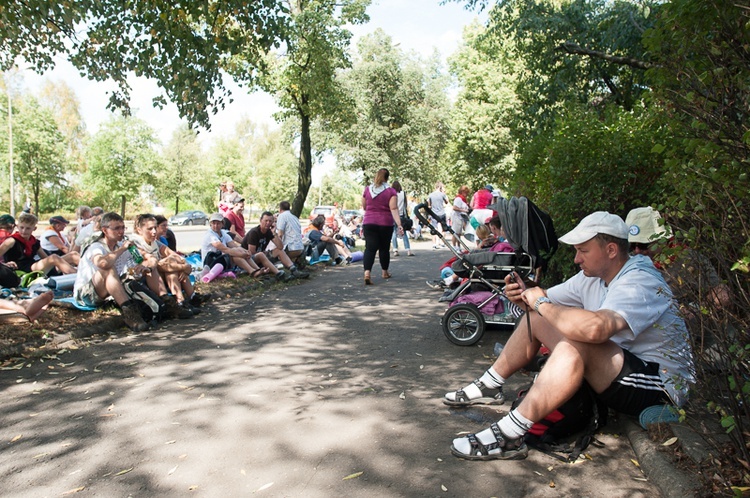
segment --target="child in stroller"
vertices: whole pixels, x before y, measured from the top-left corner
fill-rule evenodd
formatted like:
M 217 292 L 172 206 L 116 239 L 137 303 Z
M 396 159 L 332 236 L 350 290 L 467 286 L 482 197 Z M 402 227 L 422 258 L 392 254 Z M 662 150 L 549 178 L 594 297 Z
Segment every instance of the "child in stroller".
M 496 222 L 512 228 L 512 233 L 507 233 L 512 252 L 481 251 L 465 254 L 455 250 L 456 259 L 451 268 L 458 278 L 464 280 L 449 294 L 440 299 L 451 303 L 441 320 L 442 328 L 448 340 L 457 345 L 468 346 L 475 344 L 481 339 L 487 324 L 513 325 L 524 312 L 504 297 L 505 277 L 513 272 L 526 281 L 538 265 L 536 261 L 545 262 L 558 246 L 550 218 L 524 197 L 505 200 L 490 207 L 501 216 Z M 421 222 L 427 222 L 430 209 L 422 203 L 413 210 Z M 431 234 L 444 237 L 436 228 L 430 225 Z M 449 226 L 443 226 L 443 231 L 452 232 Z

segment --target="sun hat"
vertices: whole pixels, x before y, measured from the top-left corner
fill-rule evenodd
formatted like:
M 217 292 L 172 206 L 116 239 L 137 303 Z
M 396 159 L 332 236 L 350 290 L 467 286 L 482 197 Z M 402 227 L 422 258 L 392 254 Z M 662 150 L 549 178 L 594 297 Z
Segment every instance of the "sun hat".
M 54 216 L 49 219 L 49 224 L 53 224 L 58 223 L 68 224 L 70 223 L 68 220 L 61 216 Z
M 220 221 L 221 223 L 224 219 L 224 217 L 222 214 L 218 213 L 213 213 L 215 214 L 212 214 L 209 220 L 209 222 Z
M 603 211 L 598 211 L 587 216 L 572 230 L 559 238 L 560 242 L 570 245 L 582 244 L 593 238 L 598 234 L 606 234 L 618 238 L 628 240 L 628 227 L 623 220 L 619 216 Z
M 659 212 L 649 206 L 632 209 L 627 215 L 626 222 L 629 228 L 628 239 L 630 243 L 650 243 L 663 238 L 667 238 L 671 236 L 671 232 L 669 227 L 659 222 L 662 218 Z

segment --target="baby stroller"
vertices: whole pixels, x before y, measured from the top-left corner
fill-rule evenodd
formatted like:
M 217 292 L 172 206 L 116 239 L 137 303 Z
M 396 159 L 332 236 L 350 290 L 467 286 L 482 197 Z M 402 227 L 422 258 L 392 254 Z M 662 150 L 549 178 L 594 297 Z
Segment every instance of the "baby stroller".
M 508 242 L 516 249 L 515 253 L 481 251 L 465 254 L 453 249 L 450 244 L 446 244 L 454 253 L 457 259 L 451 267 L 458 277 L 463 279 L 449 296 L 450 305 L 441 319 L 442 329 L 449 341 L 457 345 L 468 346 L 475 344 L 482 338 L 488 324 L 513 327 L 523 311 L 504 297 L 505 276 L 515 271 L 525 280 L 529 280 L 535 269 L 550 258 L 557 248 L 557 241 L 551 219 L 523 196 L 519 199 L 513 198 L 509 201 L 502 199 L 490 208 L 497 212 L 505 229 Z M 429 223 L 428 218 L 437 219 L 425 204 L 420 204 L 413 209 L 417 218 L 428 226 L 432 235 L 437 235 L 445 240 L 445 236 Z M 452 234 L 452 229 L 444 223 L 442 231 Z M 461 240 L 461 244 L 468 252 L 468 248 Z M 532 210 L 532 217 L 527 216 Z M 533 230 L 528 229 L 533 223 Z M 507 230 L 513 231 L 512 236 Z

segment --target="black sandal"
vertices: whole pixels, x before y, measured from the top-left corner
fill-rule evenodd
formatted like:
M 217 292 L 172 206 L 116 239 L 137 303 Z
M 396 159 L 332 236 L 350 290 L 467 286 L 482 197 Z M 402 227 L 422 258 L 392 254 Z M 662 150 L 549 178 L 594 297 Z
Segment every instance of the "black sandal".
M 463 388 L 455 391 L 455 400 L 451 400 L 446 397 L 443 398 L 443 403 L 449 406 L 458 407 L 463 407 L 475 405 L 499 405 L 503 404 L 505 400 L 502 388 L 493 388 L 487 387 L 481 380 L 477 379 L 472 382 L 479 388 L 482 395 L 481 397 L 473 399 L 469 399 Z
M 496 423 L 490 425 L 496 442 L 484 444 L 479 441 L 475 434 L 469 434 L 467 438 L 470 444 L 470 453 L 466 454 L 457 450 L 454 445 L 451 445 L 451 453 L 456 457 L 468 460 L 484 461 L 491 460 L 516 460 L 525 459 L 528 454 L 528 448 L 521 438 L 514 440 L 506 440 Z M 500 451 L 493 453 L 489 451 L 498 450 Z

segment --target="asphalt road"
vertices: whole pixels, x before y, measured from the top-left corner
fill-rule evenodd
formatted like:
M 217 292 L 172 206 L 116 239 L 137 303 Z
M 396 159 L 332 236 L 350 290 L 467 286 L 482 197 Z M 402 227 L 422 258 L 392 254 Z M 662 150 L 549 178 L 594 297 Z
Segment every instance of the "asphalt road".
M 589 448 L 590 459 L 570 466 L 536 452 L 519 462 L 468 462 L 452 457 L 449 450 L 451 440 L 463 431 L 480 431 L 508 409 L 449 409 L 439 401 L 443 393 L 467 384 L 491 364 L 493 344 L 508 337 L 505 332 L 488 332 L 478 346 L 462 348 L 447 342 L 438 323 L 444 307 L 423 281 L 436 276 L 438 264 L 449 257 L 447 250 L 433 251 L 424 242 L 416 247 L 416 258 L 399 257 L 392 263 L 393 280 L 382 281 L 376 265 L 374 286 L 363 286 L 361 265 L 320 269 L 308 281 L 267 291 L 262 297 L 213 300 L 202 315 L 190 320 L 169 322 L 156 330 L 137 335 L 118 334 L 65 348 L 57 355 L 21 361 L 0 372 L 0 387 L 4 401 L 0 409 L 0 472 L 3 496 L 293 496 L 316 497 L 345 496 L 566 497 L 571 496 L 658 497 L 658 489 L 642 476 L 627 438 L 603 434 L 604 448 Z M 516 375 L 509 381 L 507 393 L 527 385 L 530 378 Z

